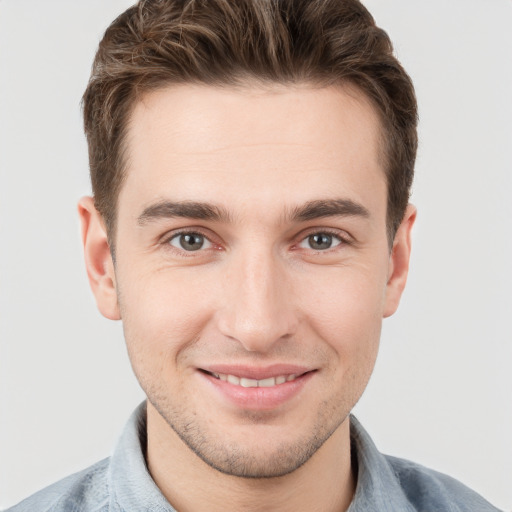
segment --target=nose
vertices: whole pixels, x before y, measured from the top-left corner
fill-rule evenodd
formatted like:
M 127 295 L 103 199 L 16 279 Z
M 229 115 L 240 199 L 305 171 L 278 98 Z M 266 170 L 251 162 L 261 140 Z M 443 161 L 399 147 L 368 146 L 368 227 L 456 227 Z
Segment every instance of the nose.
M 246 254 L 239 257 L 236 262 L 231 261 L 223 287 L 223 294 L 224 305 L 218 312 L 218 327 L 222 334 L 239 342 L 247 351 L 264 353 L 270 351 L 276 343 L 295 334 L 298 322 L 297 313 L 294 309 L 293 293 L 285 264 L 270 252 L 266 254 Z

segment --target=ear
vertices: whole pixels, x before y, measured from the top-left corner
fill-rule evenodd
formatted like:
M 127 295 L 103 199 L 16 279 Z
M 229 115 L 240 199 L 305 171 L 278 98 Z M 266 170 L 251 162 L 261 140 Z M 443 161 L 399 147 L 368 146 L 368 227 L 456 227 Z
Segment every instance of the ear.
M 386 287 L 386 292 L 383 316 L 385 318 L 394 314 L 398 307 L 401 296 L 405 287 L 408 274 L 411 249 L 411 231 L 416 218 L 417 210 L 413 205 L 409 204 L 407 208 L 403 219 L 396 233 L 394 240 L 389 262 L 388 277 L 388 281 Z
M 78 212 L 80 217 L 86 269 L 92 291 L 96 299 L 97 306 L 102 315 L 109 319 L 116 320 L 121 319 L 116 291 L 114 267 L 103 219 L 94 206 L 94 201 L 92 197 L 83 197 L 78 204 Z

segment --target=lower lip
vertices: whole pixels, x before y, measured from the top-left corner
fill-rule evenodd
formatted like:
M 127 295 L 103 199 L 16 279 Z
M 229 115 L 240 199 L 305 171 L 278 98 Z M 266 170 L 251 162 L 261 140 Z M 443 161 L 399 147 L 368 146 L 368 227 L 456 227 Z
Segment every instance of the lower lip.
M 199 371 L 198 373 L 205 379 L 226 399 L 232 404 L 240 408 L 245 409 L 264 411 L 274 409 L 290 401 L 299 394 L 306 384 L 313 376 L 315 372 L 309 372 L 298 377 L 292 381 L 270 387 L 250 387 L 246 388 L 238 385 L 234 385 L 205 373 Z

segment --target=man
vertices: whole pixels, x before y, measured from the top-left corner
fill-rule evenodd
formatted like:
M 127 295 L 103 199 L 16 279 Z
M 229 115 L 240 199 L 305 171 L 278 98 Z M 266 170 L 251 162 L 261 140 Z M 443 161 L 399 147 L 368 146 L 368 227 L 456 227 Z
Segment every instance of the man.
M 142 1 L 119 17 L 105 33 L 83 101 L 94 196 L 79 203 L 87 273 L 101 313 L 109 319 L 122 319 L 132 367 L 148 399 L 131 418 L 112 457 L 35 495 L 11 510 L 353 510 L 497 510 L 476 494 L 450 478 L 404 460 L 382 456 L 350 412 L 363 392 L 375 363 L 382 319 L 394 313 L 405 285 L 410 255 L 410 234 L 417 212 L 408 202 L 416 150 L 416 104 L 410 80 L 392 54 L 390 41 L 356 0 L 171 2 Z

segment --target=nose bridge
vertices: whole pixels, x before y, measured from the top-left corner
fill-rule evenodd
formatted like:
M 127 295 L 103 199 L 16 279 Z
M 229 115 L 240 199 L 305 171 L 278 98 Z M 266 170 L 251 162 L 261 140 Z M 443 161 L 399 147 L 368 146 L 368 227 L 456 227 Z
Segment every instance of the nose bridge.
M 264 352 L 270 349 L 275 342 L 294 332 L 296 321 L 292 306 L 288 296 L 288 289 L 287 274 L 282 262 L 267 248 L 255 251 L 247 251 L 236 256 L 236 261 L 232 261 L 228 281 L 225 288 L 225 303 L 222 311 L 219 325 L 223 334 L 239 341 L 247 351 Z

